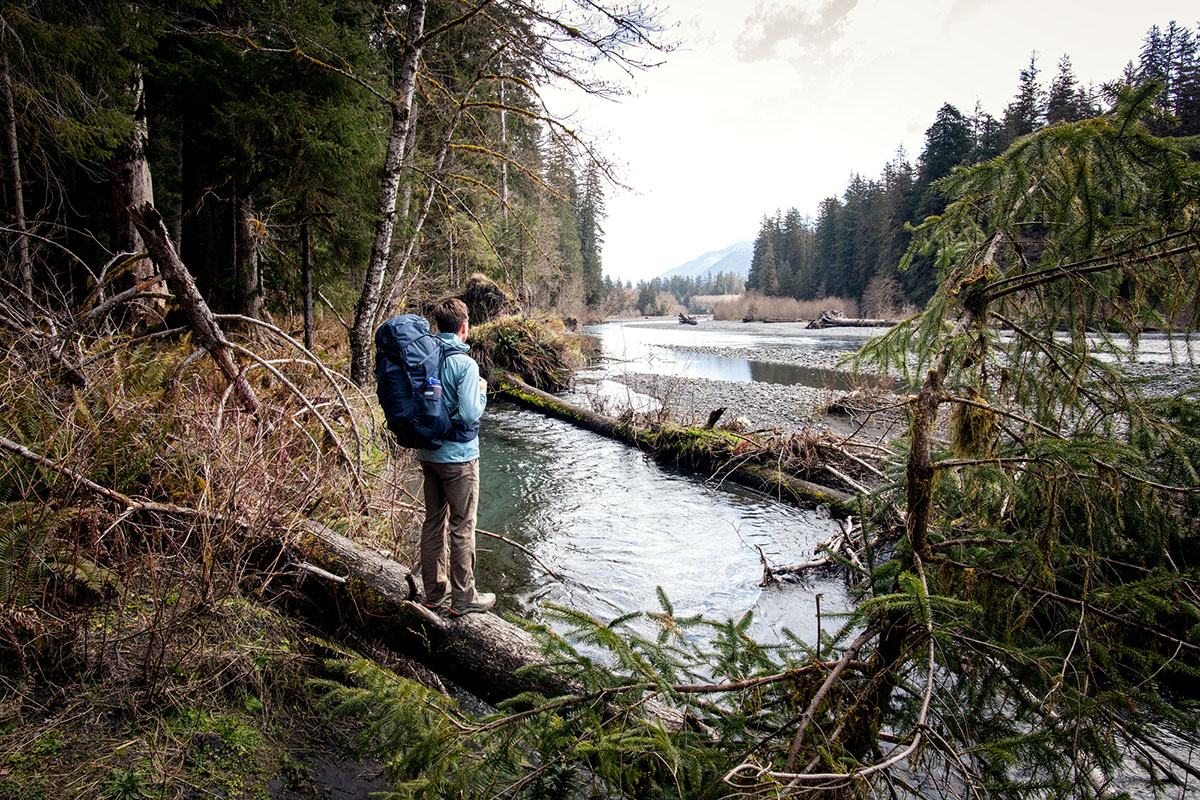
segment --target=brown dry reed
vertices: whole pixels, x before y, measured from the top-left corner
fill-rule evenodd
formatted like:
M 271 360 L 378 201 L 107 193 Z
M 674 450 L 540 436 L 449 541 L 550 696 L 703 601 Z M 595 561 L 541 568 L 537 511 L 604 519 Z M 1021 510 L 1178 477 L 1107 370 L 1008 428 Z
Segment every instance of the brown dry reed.
M 816 319 L 823 310 L 837 310 L 847 317 L 858 317 L 858 307 L 854 300 L 834 297 L 808 301 L 802 301 L 787 297 L 766 296 L 753 292 L 749 292 L 742 295 L 722 300 L 714 304 L 714 319 L 721 320 L 800 321 Z

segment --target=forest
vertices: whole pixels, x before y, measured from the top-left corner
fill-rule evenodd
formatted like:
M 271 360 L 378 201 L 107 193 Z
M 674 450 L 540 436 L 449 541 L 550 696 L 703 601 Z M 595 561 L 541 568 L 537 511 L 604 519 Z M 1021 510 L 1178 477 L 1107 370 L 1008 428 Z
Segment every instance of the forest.
M 734 276 L 624 286 L 603 277 L 604 199 L 615 175 L 598 144 L 553 110 L 551 86 L 611 98 L 676 47 L 654 8 L 635 2 L 511 0 L 38 0 L 0 3 L 0 100 L 4 158 L 0 188 L 0 798 L 321 798 L 369 773 L 369 789 L 387 797 L 536 798 L 902 797 L 1113 798 L 1131 790 L 1174 799 L 1195 793 L 1200 632 L 1200 394 L 1194 349 L 1200 312 L 1200 93 L 1196 34 L 1174 23 L 1152 30 L 1125 75 L 1098 90 L 1079 88 L 1066 59 L 1044 98 L 1032 61 L 1002 119 L 942 108 L 915 169 L 898 156 L 878 183 L 857 179 L 812 222 L 793 211 L 764 220 L 747 289 L 805 299 L 840 294 L 874 310 L 912 311 L 844 364 L 864 376 L 891 375 L 895 389 L 854 393 L 854 412 L 901 419 L 894 439 L 871 441 L 814 429 L 796 433 L 677 423 L 663 415 L 583 410 L 547 393 L 568 387 L 585 351 L 571 328 L 625 307 L 661 307 L 665 295 L 737 290 Z M 551 605 L 535 620 L 484 614 L 447 620 L 425 607 L 409 566 L 422 515 L 413 454 L 389 439 L 373 389 L 373 333 L 384 319 L 453 296 L 471 307 L 470 344 L 496 401 L 509 400 L 624 442 L 633 456 L 668 461 L 698 480 L 751 476 L 765 493 L 792 497 L 841 531 L 793 573 L 824 570 L 842 579 L 852 610 L 822 617 L 817 596 L 815 636 L 755 640 L 752 615 L 720 620 L 680 612 L 660 589 L 657 606 L 606 619 Z M 1166 359 L 1146 369 L 1151 341 Z
M 437 296 L 480 272 L 511 286 L 525 308 L 554 308 L 574 317 L 598 302 L 603 287 L 600 264 L 606 164 L 593 144 L 549 112 L 538 92 L 559 78 L 583 92 L 606 96 L 619 91 L 588 66 L 606 60 L 636 71 L 657 47 L 653 19 L 633 11 L 624 16 L 597 14 L 585 2 L 554 17 L 522 4 L 427 4 L 420 28 L 404 29 L 406 7 L 354 2 L 197 3 L 36 2 L 5 7 L 3 82 L 7 162 L 3 196 L 12 269 L 5 275 L 27 299 L 51 290 L 69 301 L 136 285 L 151 275 L 148 261 L 113 258 L 142 248 L 125 208 L 153 199 L 200 291 L 216 310 L 257 316 L 264 311 L 310 314 L 321 298 L 353 317 L 356 383 L 364 380 L 362 352 L 384 306 L 400 298 Z
M 1036 53 L 1020 72 L 1017 91 L 998 119 L 978 105 L 968 114 L 946 102 L 926 131 L 923 148 L 914 166 L 901 151 L 874 180 L 855 174 L 840 197 L 832 196 L 821 202 L 814 219 L 793 208 L 764 217 L 756 237 L 747 288 L 769 296 L 783 296 L 806 300 L 829 296 L 855 299 L 867 317 L 884 317 L 921 307 L 933 294 L 939 275 L 933 257 L 917 254 L 903 271 L 897 268 L 911 241 L 913 226 L 944 208 L 947 198 L 942 182 L 954 169 L 982 163 L 1004 152 L 1021 138 L 1044 127 L 1091 118 L 1110 108 L 1121 89 L 1157 80 L 1159 86 L 1149 127 L 1156 135 L 1188 137 L 1200 134 L 1200 33 L 1173 21 L 1164 26 L 1153 26 L 1145 35 L 1142 51 L 1129 62 L 1123 74 L 1100 87 L 1080 85 L 1068 55 L 1062 56 L 1047 88 Z

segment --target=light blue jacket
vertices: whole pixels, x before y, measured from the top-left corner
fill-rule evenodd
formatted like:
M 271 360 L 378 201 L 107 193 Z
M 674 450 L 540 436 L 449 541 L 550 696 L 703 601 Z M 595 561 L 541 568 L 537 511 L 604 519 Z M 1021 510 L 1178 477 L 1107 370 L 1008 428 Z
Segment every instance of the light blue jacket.
M 441 378 L 443 397 L 452 420 L 468 425 L 478 421 L 482 417 L 487 401 L 485 393 L 479 390 L 479 366 L 470 356 L 450 355 L 469 352 L 469 345 L 463 343 L 455 333 L 436 333 L 446 357 L 442 363 Z M 421 449 L 416 453 L 419 460 L 436 463 L 465 463 L 480 457 L 479 438 L 477 436 L 468 442 L 444 442 L 441 448 L 435 450 Z

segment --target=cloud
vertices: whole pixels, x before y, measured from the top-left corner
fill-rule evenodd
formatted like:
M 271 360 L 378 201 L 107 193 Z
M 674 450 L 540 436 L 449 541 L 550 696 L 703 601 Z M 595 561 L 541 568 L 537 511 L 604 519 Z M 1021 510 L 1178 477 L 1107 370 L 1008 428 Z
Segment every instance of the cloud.
M 844 35 L 848 17 L 861 0 L 817 0 L 795 5 L 773 3 L 769 6 L 759 0 L 752 14 L 746 19 L 745 24 L 734 44 L 734 51 L 737 58 L 745 63 L 773 58 L 781 44 L 788 43 L 799 49 L 805 61 L 819 61 L 831 51 L 831 46 Z

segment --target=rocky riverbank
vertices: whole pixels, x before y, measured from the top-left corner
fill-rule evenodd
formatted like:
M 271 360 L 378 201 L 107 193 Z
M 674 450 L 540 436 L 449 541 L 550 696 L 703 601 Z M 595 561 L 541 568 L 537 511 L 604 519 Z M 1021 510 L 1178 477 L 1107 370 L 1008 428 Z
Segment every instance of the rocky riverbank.
M 613 371 L 607 377 L 635 392 L 656 399 L 670 420 L 687 425 L 702 425 L 714 409 L 727 408 L 722 423 L 742 417 L 742 427 L 752 430 L 774 428 L 788 433 L 807 428 L 840 431 L 854 430 L 865 417 L 864 409 L 887 404 L 889 398 L 876 390 L 869 399 L 856 395 L 845 401 L 848 391 L 839 388 L 725 380 L 637 371 Z M 822 370 L 844 370 L 841 360 L 883 329 L 807 330 L 802 323 L 765 324 L 704 321 L 705 328 L 746 336 L 751 342 L 737 345 L 656 344 L 661 348 L 683 356 L 697 354 Z M 1146 360 L 1126 367 L 1127 374 L 1145 381 L 1148 395 L 1168 396 L 1188 390 L 1200 377 L 1200 366 L 1176 355 L 1176 364 L 1170 363 L 1168 342 L 1146 337 L 1140 353 Z M 873 418 L 868 430 L 884 437 L 898 431 L 899 420 L 894 412 Z M 860 413 L 847 415 L 838 405 L 853 405 Z M 867 376 L 863 384 L 875 382 Z

